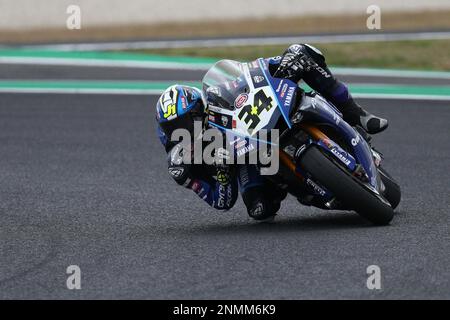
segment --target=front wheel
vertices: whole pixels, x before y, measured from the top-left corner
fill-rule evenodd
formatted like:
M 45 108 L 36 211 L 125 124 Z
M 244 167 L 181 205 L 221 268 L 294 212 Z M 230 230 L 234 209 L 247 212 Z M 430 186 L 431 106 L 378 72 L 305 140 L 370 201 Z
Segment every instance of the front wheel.
M 384 197 L 388 200 L 391 205 L 393 209 L 396 209 L 399 204 L 401 200 L 401 190 L 399 185 L 390 175 L 385 169 L 380 166 L 378 169 L 382 181 L 385 187 L 385 189 L 383 193 Z
M 313 177 L 315 181 L 319 183 L 335 195 L 337 199 L 350 208 L 352 208 L 363 217 L 377 225 L 387 225 L 392 220 L 394 213 L 392 208 L 380 200 L 368 190 L 358 183 L 355 178 L 345 171 L 319 151 L 316 147 L 310 147 L 304 153 L 300 159 L 300 166 Z

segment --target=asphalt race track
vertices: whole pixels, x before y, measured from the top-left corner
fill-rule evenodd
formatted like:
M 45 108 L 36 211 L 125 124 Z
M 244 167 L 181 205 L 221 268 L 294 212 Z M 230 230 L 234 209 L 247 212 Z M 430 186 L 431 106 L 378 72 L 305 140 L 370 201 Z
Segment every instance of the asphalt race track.
M 359 100 L 367 109 L 389 118 L 390 128 L 374 138 L 374 145 L 385 154 L 385 166 L 403 187 L 403 199 L 390 227 L 374 227 L 353 213 L 321 210 L 300 206 L 292 196 L 284 202 L 274 225 L 255 223 L 248 218 L 241 199 L 231 211 L 219 212 L 211 209 L 192 192 L 178 187 L 167 174 L 165 153 L 155 134 L 154 108 L 156 96 L 127 95 L 13 94 L 3 92 L 0 96 L 0 299 L 63 298 L 228 299 L 397 298 L 450 298 L 450 270 L 449 165 L 450 155 L 449 134 L 450 110 L 448 101 L 392 100 Z M 121 73 L 113 70 L 87 75 L 77 70 L 64 70 L 60 67 L 45 73 L 40 66 L 31 71 L 29 66 L 2 66 L 2 78 L 42 78 L 43 74 L 53 78 L 65 78 L 64 71 L 76 78 L 118 78 Z M 368 265 L 379 265 L 382 273 L 382 289 L 371 291 L 366 286 Z M 79 265 L 82 273 L 81 290 L 68 290 L 66 268 L 70 265 Z M 152 77 L 141 70 L 132 76 L 122 69 L 123 77 L 134 79 L 161 79 L 162 75 L 154 71 Z M 171 80 L 200 80 L 200 73 L 186 75 L 172 70 Z

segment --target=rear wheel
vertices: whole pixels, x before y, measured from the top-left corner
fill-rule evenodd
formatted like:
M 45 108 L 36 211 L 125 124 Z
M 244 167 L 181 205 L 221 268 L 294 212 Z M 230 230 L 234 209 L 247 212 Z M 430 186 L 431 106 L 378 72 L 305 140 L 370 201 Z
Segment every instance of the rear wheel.
M 319 183 L 335 195 L 337 199 L 350 208 L 352 208 L 363 217 L 375 224 L 380 225 L 387 225 L 393 219 L 393 209 L 388 204 L 384 203 L 363 186 L 353 177 L 327 157 L 315 147 L 310 147 L 304 153 L 300 159 L 300 165 L 303 169 L 311 174 L 315 181 Z

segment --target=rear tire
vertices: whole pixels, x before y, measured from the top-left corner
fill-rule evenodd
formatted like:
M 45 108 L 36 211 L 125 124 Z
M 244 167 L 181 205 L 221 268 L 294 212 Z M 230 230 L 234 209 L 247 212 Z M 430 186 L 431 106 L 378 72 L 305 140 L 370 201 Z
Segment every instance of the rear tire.
M 299 164 L 304 170 L 311 174 L 315 181 L 319 183 L 335 195 L 337 199 L 350 208 L 352 208 L 360 215 L 371 222 L 377 225 L 387 225 L 393 219 L 393 209 L 388 205 L 379 200 L 379 199 L 355 180 L 356 179 L 339 167 L 335 163 L 320 152 L 318 148 L 313 146 L 307 149 L 301 157 Z

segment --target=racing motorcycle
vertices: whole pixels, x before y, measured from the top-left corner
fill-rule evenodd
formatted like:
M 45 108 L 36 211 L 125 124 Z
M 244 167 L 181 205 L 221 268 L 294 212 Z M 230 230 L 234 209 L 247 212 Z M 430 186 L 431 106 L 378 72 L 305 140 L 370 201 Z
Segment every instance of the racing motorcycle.
M 276 174 L 266 177 L 295 197 L 303 204 L 329 210 L 353 210 L 363 217 L 377 225 L 389 224 L 400 201 L 401 193 L 399 185 L 381 165 L 383 157 L 381 153 L 371 146 L 369 137 L 362 128 L 351 126 L 343 120 L 342 115 L 332 104 L 315 92 L 307 93 L 299 88 L 297 84 L 287 79 L 275 78 L 270 74 L 267 61 L 261 58 L 248 63 L 242 63 L 230 60 L 220 60 L 206 74 L 203 79 L 203 91 L 207 101 L 209 126 L 220 129 L 229 142 L 237 157 L 247 156 L 260 149 L 261 144 L 277 145 L 279 158 L 279 168 Z M 263 130 L 279 129 L 276 141 L 268 139 L 262 140 L 257 133 Z

